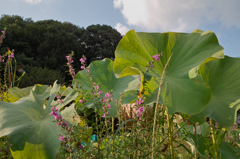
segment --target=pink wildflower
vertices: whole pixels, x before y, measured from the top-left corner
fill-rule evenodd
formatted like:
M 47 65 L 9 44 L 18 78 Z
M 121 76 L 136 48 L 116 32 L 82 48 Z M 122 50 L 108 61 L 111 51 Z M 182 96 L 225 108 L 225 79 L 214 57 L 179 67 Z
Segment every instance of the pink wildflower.
M 154 60 L 159 61 L 160 59 L 159 55 L 157 53 L 156 55 L 152 56 Z
M 97 92 L 100 94 L 102 94 L 102 91 Z
M 140 107 L 138 111 L 140 112 L 138 113 L 142 113 L 144 108 L 142 107 Z
M 60 141 L 64 141 L 64 137 L 63 136 L 59 136 L 59 139 Z
M 107 99 L 103 98 L 103 102 L 106 102 L 106 100 Z
M 61 95 L 56 95 L 56 98 L 59 99 L 61 98 Z
M 109 98 L 110 96 L 109 92 L 108 94 L 107 92 L 105 95 L 106 98 Z
M 70 60 L 70 56 L 66 56 L 67 60 L 69 61 Z
M 84 66 L 80 66 L 82 67 L 80 68 L 84 70 L 86 68 Z
M 103 114 L 105 115 L 101 116 L 105 118 L 106 116 L 106 114 Z
M 58 117 L 60 116 L 56 115 L 54 116 L 56 120 L 60 118 Z
M 79 100 L 79 103 L 83 103 L 83 100 Z
M 79 61 L 83 64 L 85 61 L 84 57 L 83 59 L 82 57 Z
M 109 103 L 107 107 L 109 108 L 107 109 L 111 109 L 111 105 Z
M 139 105 L 144 104 L 144 100 L 141 98 L 135 102 L 137 103 L 135 104 Z
M 63 99 L 62 98 L 59 102 L 59 104 L 63 103 Z

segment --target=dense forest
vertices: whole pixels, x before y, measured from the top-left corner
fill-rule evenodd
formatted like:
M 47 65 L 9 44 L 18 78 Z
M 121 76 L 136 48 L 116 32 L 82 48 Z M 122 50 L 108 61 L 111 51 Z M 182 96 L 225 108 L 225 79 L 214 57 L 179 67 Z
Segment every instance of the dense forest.
M 16 59 L 18 68 L 17 75 L 20 76 L 24 71 L 25 73 L 20 84 L 20 87 L 24 87 L 33 85 L 37 83 L 44 84 L 52 84 L 57 78 L 60 84 L 69 81 L 70 77 L 68 75 L 66 63 L 66 56 L 73 51 L 74 55 L 73 57 L 75 70 L 80 71 L 80 64 L 79 60 L 83 55 L 87 57 L 87 65 L 92 61 L 107 58 L 114 58 L 114 52 L 122 36 L 117 30 L 107 25 L 91 25 L 85 28 L 77 26 L 68 22 L 61 22 L 54 20 L 46 20 L 34 22 L 31 18 L 24 19 L 23 17 L 16 15 L 2 15 L 0 21 L 0 29 L 3 30 L 5 29 L 6 37 L 3 42 L 0 49 L 0 55 L 5 54 L 9 49 L 14 51 L 14 55 Z

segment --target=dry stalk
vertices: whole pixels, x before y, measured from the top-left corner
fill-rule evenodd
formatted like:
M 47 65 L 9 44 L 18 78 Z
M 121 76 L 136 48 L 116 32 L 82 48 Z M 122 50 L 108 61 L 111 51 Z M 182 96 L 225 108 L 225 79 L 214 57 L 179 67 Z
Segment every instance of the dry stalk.
M 155 135 L 156 119 L 157 109 L 159 101 L 160 91 L 161 93 L 161 88 L 163 81 L 163 77 L 165 73 L 165 71 L 170 60 L 173 54 L 172 52 L 170 56 L 171 57 L 169 57 L 167 62 L 164 67 L 161 78 L 160 80 L 158 93 L 156 103 L 154 114 L 154 118 L 153 131 L 152 146 L 152 159 L 154 159 L 154 153 L 155 139 Z

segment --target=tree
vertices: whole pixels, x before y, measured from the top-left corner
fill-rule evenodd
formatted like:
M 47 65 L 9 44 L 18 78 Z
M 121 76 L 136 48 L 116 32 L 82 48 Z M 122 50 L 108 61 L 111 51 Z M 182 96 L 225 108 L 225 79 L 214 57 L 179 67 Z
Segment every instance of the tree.
M 90 61 L 99 60 L 105 58 L 114 58 L 114 52 L 118 44 L 122 37 L 120 33 L 115 29 L 114 29 L 110 26 L 106 25 L 102 25 L 96 24 L 98 25 L 92 25 L 87 27 L 83 35 L 80 39 L 81 45 L 85 46 L 85 50 L 84 54 L 87 58 L 88 59 L 88 63 L 92 62 Z
M 107 25 L 91 25 L 85 29 L 68 22 L 61 22 L 54 20 L 44 20 L 35 22 L 30 19 L 32 18 L 23 19 L 25 18 L 15 15 L 11 16 L 7 15 L 3 15 L 0 19 L 0 29 L 6 27 L 6 37 L 0 49 L 0 54 L 6 53 L 7 48 L 15 50 L 15 56 L 19 66 L 24 69 L 25 68 L 34 67 L 45 68 L 60 71 L 66 76 L 65 81 L 70 79 L 66 72 L 68 69 L 66 66 L 66 56 L 74 51 L 73 61 L 76 72 L 81 69 L 79 60 L 84 54 L 87 58 L 87 64 L 95 60 L 99 60 L 105 58 L 114 58 L 114 51 L 122 37 L 118 31 Z

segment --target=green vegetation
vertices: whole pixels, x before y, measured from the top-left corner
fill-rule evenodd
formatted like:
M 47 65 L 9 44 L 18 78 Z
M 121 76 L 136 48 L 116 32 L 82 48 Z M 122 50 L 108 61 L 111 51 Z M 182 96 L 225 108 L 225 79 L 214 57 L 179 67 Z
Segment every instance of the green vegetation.
M 115 51 L 115 61 L 108 58 L 101 60 L 94 61 L 88 66 L 88 55 L 81 57 L 78 66 L 83 70 L 78 71 L 72 64 L 76 65 L 74 53 L 64 56 L 72 79 L 70 85 L 57 84 L 57 80 L 51 85 L 36 85 L 20 89 L 16 87 L 16 83 L 24 79 L 19 80 L 15 78 L 16 63 L 13 52 L 9 50 L 6 54 L 1 56 L 2 69 L 3 73 L 1 81 L 0 122 L 0 156 L 6 158 L 94 158 L 169 158 L 173 159 L 178 158 L 183 159 L 188 158 L 203 159 L 207 158 L 226 159 L 231 158 L 236 159 L 240 157 L 240 130 L 236 122 L 237 112 L 240 108 L 240 58 L 235 58 L 224 56 L 223 47 L 218 44 L 217 38 L 213 32 L 196 30 L 191 33 L 177 33 L 173 32 L 161 33 L 137 33 L 132 29 L 120 41 Z M 47 74 L 53 74 L 61 80 L 61 73 L 49 70 L 44 69 L 40 71 L 45 77 L 46 83 L 53 79 Z M 100 45 L 97 40 L 93 43 L 85 42 L 89 52 L 96 53 L 92 51 Z M 97 27 L 89 27 L 89 35 L 105 39 L 99 35 Z M 97 60 L 109 55 L 101 49 L 94 56 Z M 36 80 L 39 68 L 31 68 L 36 75 L 33 79 L 26 77 L 32 81 Z M 5 41 L 5 31 L 0 39 Z
M 62 23 L 54 20 L 44 20 L 35 22 L 29 18 L 25 19 L 17 15 L 11 16 L 7 15 L 3 15 L 0 19 L 0 28 L 6 28 L 5 32 L 7 36 L 2 44 L 0 51 L 1 55 L 7 52 L 8 48 L 14 49 L 15 57 L 18 62 L 18 70 L 22 70 L 25 71 L 28 77 L 34 78 L 34 74 L 32 74 L 30 67 L 38 67 L 38 69 L 47 69 L 54 70 L 58 72 L 53 74 L 59 74 L 60 71 L 65 81 L 70 80 L 70 76 L 68 76 L 66 72 L 67 70 L 65 56 L 69 52 L 74 51 L 75 55 L 74 54 L 75 67 L 78 72 L 81 64 L 77 62 L 84 54 L 87 58 L 87 64 L 95 60 L 98 60 L 106 58 L 114 58 L 114 52 L 119 42 L 122 37 L 118 31 L 107 25 L 93 25 L 83 28 L 67 22 Z M 49 84 L 52 80 L 46 83 L 46 80 L 39 81 L 44 78 L 42 73 L 37 82 L 44 84 Z M 26 86 L 30 86 L 34 83 L 28 83 L 22 80 L 22 87 Z M 59 79 L 59 82 L 62 82 L 57 75 L 54 79 Z

